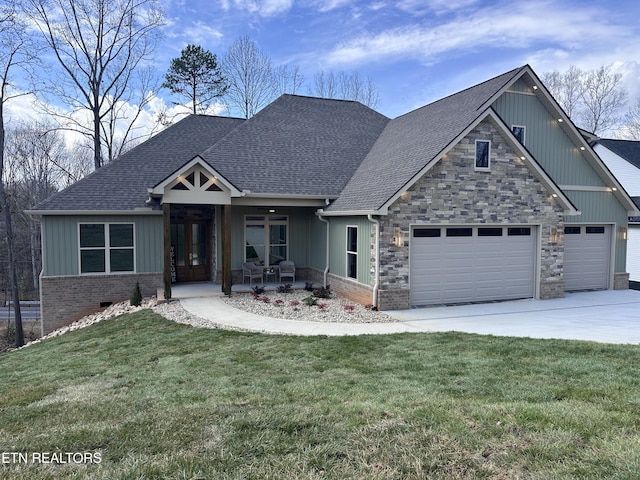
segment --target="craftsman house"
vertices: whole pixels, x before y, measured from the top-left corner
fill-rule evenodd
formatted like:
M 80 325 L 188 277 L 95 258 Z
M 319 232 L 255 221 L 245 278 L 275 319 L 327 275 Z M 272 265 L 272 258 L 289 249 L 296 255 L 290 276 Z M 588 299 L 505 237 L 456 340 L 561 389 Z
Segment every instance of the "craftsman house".
M 286 260 L 295 263 L 295 279 L 329 284 L 334 291 L 383 310 L 425 305 L 523 298 L 555 298 L 573 290 L 629 288 L 625 267 L 627 217 L 640 214 L 629 196 L 528 66 L 515 69 L 392 120 L 357 102 L 284 95 L 249 120 L 195 115 L 185 118 L 84 179 L 39 204 L 31 212 L 42 220 L 43 266 L 41 277 L 41 306 L 45 332 L 110 303 L 128 298 L 137 280 L 146 296 L 163 289 L 169 295 L 172 282 L 215 281 L 226 291 L 247 280 L 247 264 L 270 270 Z

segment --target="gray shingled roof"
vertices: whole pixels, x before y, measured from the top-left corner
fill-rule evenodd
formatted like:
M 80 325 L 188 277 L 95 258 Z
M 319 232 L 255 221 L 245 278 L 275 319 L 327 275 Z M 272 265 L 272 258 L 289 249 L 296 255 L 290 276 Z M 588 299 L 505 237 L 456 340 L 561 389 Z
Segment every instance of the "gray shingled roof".
M 434 159 L 460 134 L 482 114 L 481 107 L 521 72 L 523 67 L 511 71 L 394 119 L 390 122 L 336 201 L 329 206 L 326 211 L 338 212 L 343 211 L 373 211 L 379 209 L 429 163 Z
M 124 211 L 147 207 L 147 188 L 153 187 L 221 138 L 234 128 L 244 123 L 244 119 L 198 115 L 191 115 L 162 131 L 110 163 L 62 191 L 57 193 L 35 206 L 32 210 L 41 211 L 71 210 L 76 211 Z
M 347 183 L 389 121 L 387 117 L 357 102 L 290 95 L 284 95 L 275 101 L 203 153 L 202 157 L 219 173 L 241 190 L 262 194 L 311 195 L 317 196 L 336 197 Z
M 599 139 L 598 142 L 616 154 L 636 167 L 640 169 L 640 141 L 605 139 Z

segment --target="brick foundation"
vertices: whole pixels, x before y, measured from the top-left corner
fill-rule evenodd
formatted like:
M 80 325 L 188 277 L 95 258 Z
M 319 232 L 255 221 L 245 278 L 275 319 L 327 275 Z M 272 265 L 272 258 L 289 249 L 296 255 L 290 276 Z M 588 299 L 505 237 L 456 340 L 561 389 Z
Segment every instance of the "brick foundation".
M 327 281 L 331 288 L 331 291 L 348 299 L 363 305 L 371 305 L 373 300 L 373 288 L 367 285 L 362 284 L 352 280 L 346 279 L 332 274 L 328 274 Z
M 410 308 L 410 290 L 392 289 L 389 290 L 380 290 L 378 294 L 378 309 L 382 311 L 387 310 L 402 310 Z
M 112 304 L 129 299 L 137 281 L 143 297 L 149 297 L 156 294 L 158 290 L 163 288 L 163 273 L 143 274 L 48 277 L 40 278 L 42 330 L 43 336 L 78 319 L 101 310 Z

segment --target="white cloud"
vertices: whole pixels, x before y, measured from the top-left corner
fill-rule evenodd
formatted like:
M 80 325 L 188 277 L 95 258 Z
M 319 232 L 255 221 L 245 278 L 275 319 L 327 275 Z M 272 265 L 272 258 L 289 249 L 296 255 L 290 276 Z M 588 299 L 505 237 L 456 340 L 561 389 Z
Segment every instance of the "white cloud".
M 619 44 L 632 35 L 626 27 L 606 24 L 602 20 L 602 11 L 594 8 L 579 9 L 553 4 L 514 4 L 508 9 L 497 7 L 482 8 L 455 18 L 451 21 L 433 26 L 415 24 L 386 30 L 376 34 L 364 35 L 346 42 L 333 50 L 328 56 L 328 64 L 372 63 L 381 60 L 411 58 L 427 63 L 436 62 L 442 54 L 475 51 L 481 53 L 484 48 L 528 48 L 537 44 L 554 44 L 558 50 L 569 50 L 595 48 L 605 49 L 613 42 Z
M 253 14 L 257 14 L 264 17 L 269 17 L 285 13 L 291 9 L 294 0 L 232 0 L 234 6 L 241 10 L 245 10 Z M 230 0 L 223 0 L 222 5 L 224 10 L 230 10 Z

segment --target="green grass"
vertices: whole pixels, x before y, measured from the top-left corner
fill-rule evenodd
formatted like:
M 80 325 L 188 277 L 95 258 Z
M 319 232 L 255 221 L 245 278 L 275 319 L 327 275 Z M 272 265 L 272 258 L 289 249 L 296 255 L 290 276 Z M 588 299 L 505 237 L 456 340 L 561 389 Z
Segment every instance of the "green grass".
M 197 329 L 171 322 L 149 311 L 126 315 L 0 357 L 0 455 L 4 452 L 99 452 L 100 464 L 0 463 L 0 478 L 197 479 L 640 479 L 640 348 L 583 342 L 515 339 L 452 333 L 346 337 L 292 337 Z

